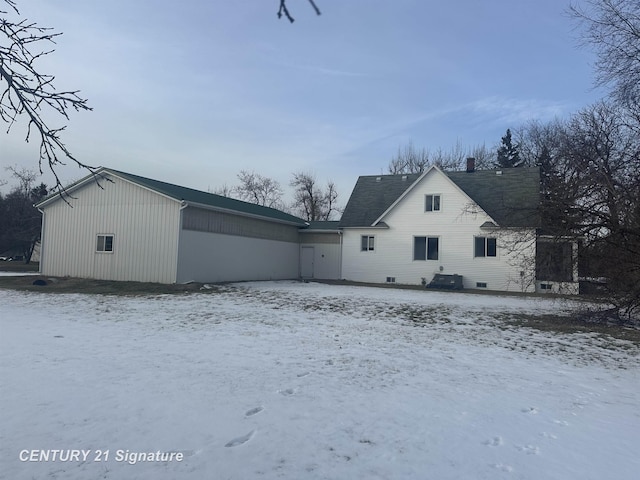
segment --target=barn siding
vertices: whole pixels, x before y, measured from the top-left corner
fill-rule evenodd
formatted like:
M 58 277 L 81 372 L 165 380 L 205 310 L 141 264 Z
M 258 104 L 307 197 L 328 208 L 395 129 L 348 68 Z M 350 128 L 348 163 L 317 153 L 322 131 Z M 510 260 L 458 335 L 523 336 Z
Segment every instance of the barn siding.
M 73 198 L 69 199 L 71 206 L 60 200 L 44 206 L 45 217 L 43 235 L 43 250 L 41 268 L 42 274 L 54 276 L 67 276 L 113 280 L 173 283 L 176 278 L 177 247 L 180 203 L 116 177 L 111 177 L 113 182 L 101 181 L 99 186 L 92 182 L 73 192 Z M 96 253 L 96 238 L 98 234 L 114 234 L 114 251 L 110 253 Z
M 229 213 L 217 211 L 207 210 L 200 208 L 190 207 L 184 210 L 182 225 L 185 230 L 190 230 L 213 233 L 218 233 L 248 237 L 289 242 L 298 242 L 298 228 L 290 225 L 272 222 L 255 218 L 236 215 Z
M 477 282 L 487 283 L 487 289 L 500 290 L 533 291 L 535 243 L 529 235 L 516 252 L 507 248 L 518 233 L 502 232 L 498 234 L 479 228 L 485 222 L 491 220 L 485 213 L 471 204 L 469 199 L 441 172 L 433 170 L 382 219 L 389 228 L 344 228 L 342 274 L 345 279 L 365 282 L 384 283 L 387 277 L 395 277 L 397 284 L 420 284 L 423 277 L 429 282 L 436 273 L 463 275 L 465 288 L 476 288 Z M 414 236 L 439 237 L 439 260 L 413 260 Z M 498 238 L 499 247 L 497 257 L 474 258 L 474 236 L 493 236 Z M 441 194 L 441 210 L 437 212 L 425 212 L 425 198 L 427 194 Z M 375 251 L 361 251 L 361 235 L 373 235 L 375 239 Z M 516 259 L 524 254 L 529 262 L 523 265 Z
M 177 281 L 181 283 L 190 281 L 203 282 L 212 282 L 291 279 L 297 278 L 299 269 L 298 252 L 299 246 L 297 242 L 291 242 L 182 229 L 180 236 Z M 297 236 L 297 227 L 290 227 Z

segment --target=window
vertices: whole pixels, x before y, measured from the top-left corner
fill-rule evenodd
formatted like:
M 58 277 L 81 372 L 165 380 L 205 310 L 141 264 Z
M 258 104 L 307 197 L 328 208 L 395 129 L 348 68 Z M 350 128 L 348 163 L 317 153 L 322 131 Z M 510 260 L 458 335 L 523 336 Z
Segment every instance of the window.
M 475 237 L 474 240 L 475 247 L 474 248 L 474 257 L 496 257 L 497 249 L 497 243 L 496 238 L 488 237 Z
M 395 283 L 396 281 L 395 277 L 386 277 L 386 282 L 389 283 Z
M 425 198 L 425 211 L 429 212 L 432 211 L 440 211 L 441 207 L 441 196 L 439 195 L 426 195 Z
M 414 237 L 414 260 L 438 260 L 439 242 L 438 237 Z
M 476 287 L 479 288 L 487 288 L 487 283 L 485 282 L 476 282 Z
M 96 252 L 113 252 L 114 235 L 97 235 L 97 241 Z
M 368 236 L 365 235 L 361 236 L 361 251 L 374 251 L 374 236 Z

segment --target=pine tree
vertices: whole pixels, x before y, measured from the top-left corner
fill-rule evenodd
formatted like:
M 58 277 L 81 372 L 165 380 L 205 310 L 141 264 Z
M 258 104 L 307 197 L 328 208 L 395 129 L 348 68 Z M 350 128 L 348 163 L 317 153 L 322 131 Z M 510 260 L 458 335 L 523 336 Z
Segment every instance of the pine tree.
M 511 130 L 507 129 L 505 136 L 502 137 L 500 146 L 497 151 L 497 156 L 496 167 L 501 168 L 513 168 L 522 166 L 522 161 L 520 157 L 519 146 L 518 144 L 513 145 Z

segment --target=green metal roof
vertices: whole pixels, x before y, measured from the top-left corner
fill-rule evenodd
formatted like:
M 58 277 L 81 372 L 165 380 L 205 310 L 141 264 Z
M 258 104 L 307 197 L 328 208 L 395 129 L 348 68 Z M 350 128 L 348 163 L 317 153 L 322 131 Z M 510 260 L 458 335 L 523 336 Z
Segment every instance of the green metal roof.
M 89 182 L 100 181 L 101 175 L 110 174 L 127 180 L 179 201 L 214 209 L 230 211 L 245 215 L 261 217 L 275 221 L 290 223 L 302 227 L 307 227 L 307 221 L 279 210 L 211 193 L 201 191 L 164 182 L 104 167 L 66 188 L 65 194 L 72 198 L 73 191 Z M 53 201 L 65 198 L 56 192 L 44 199 L 35 206 L 43 206 Z
M 538 167 L 526 168 L 522 167 L 499 170 L 477 170 L 471 173 L 465 171 L 443 172 L 462 190 L 501 226 L 510 227 L 536 227 L 539 223 L 538 207 L 539 203 L 539 171 Z M 369 227 L 410 187 L 421 177 L 418 173 L 407 175 L 394 175 L 360 176 L 346 206 L 339 227 Z
M 172 184 L 111 169 L 105 168 L 104 171 L 109 172 L 177 200 L 213 208 L 233 211 L 247 215 L 263 217 L 283 222 L 292 223 L 301 226 L 305 226 L 306 222 L 302 219 L 276 209 L 246 202 L 239 200 Z

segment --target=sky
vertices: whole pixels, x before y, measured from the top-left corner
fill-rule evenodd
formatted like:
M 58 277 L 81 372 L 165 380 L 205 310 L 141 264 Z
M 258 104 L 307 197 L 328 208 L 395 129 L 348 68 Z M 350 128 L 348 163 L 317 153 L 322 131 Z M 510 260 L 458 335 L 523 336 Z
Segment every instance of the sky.
M 201 190 L 237 185 L 240 170 L 252 171 L 279 181 L 288 194 L 292 172 L 313 173 L 320 184 L 334 180 L 344 205 L 359 175 L 385 174 L 388 163 L 399 148 L 411 143 L 419 148 L 448 150 L 455 145 L 496 147 L 504 133 L 533 119 L 544 121 L 567 116 L 603 96 L 593 85 L 593 53 L 579 46 L 576 24 L 567 14 L 568 0 L 457 0 L 435 2 L 427 0 L 315 0 L 323 15 L 317 17 L 307 0 L 287 0 L 294 23 L 277 18 L 278 0 L 223 1 L 219 0 L 112 0 L 105 2 L 78 0 L 17 0 L 22 17 L 62 32 L 54 52 L 40 60 L 41 71 L 55 75 L 57 90 L 78 90 L 94 110 L 72 114 L 62 138 L 75 157 L 90 165 L 108 167 Z M 26 123 L 22 122 L 0 133 L 0 178 L 9 179 L 6 166 L 37 169 L 38 142 L 25 143 Z M 57 170 L 63 182 L 73 182 L 87 173 L 70 164 Z M 63 119 L 51 117 L 51 126 L 63 126 Z M 41 180 L 51 185 L 52 176 L 44 175 Z

